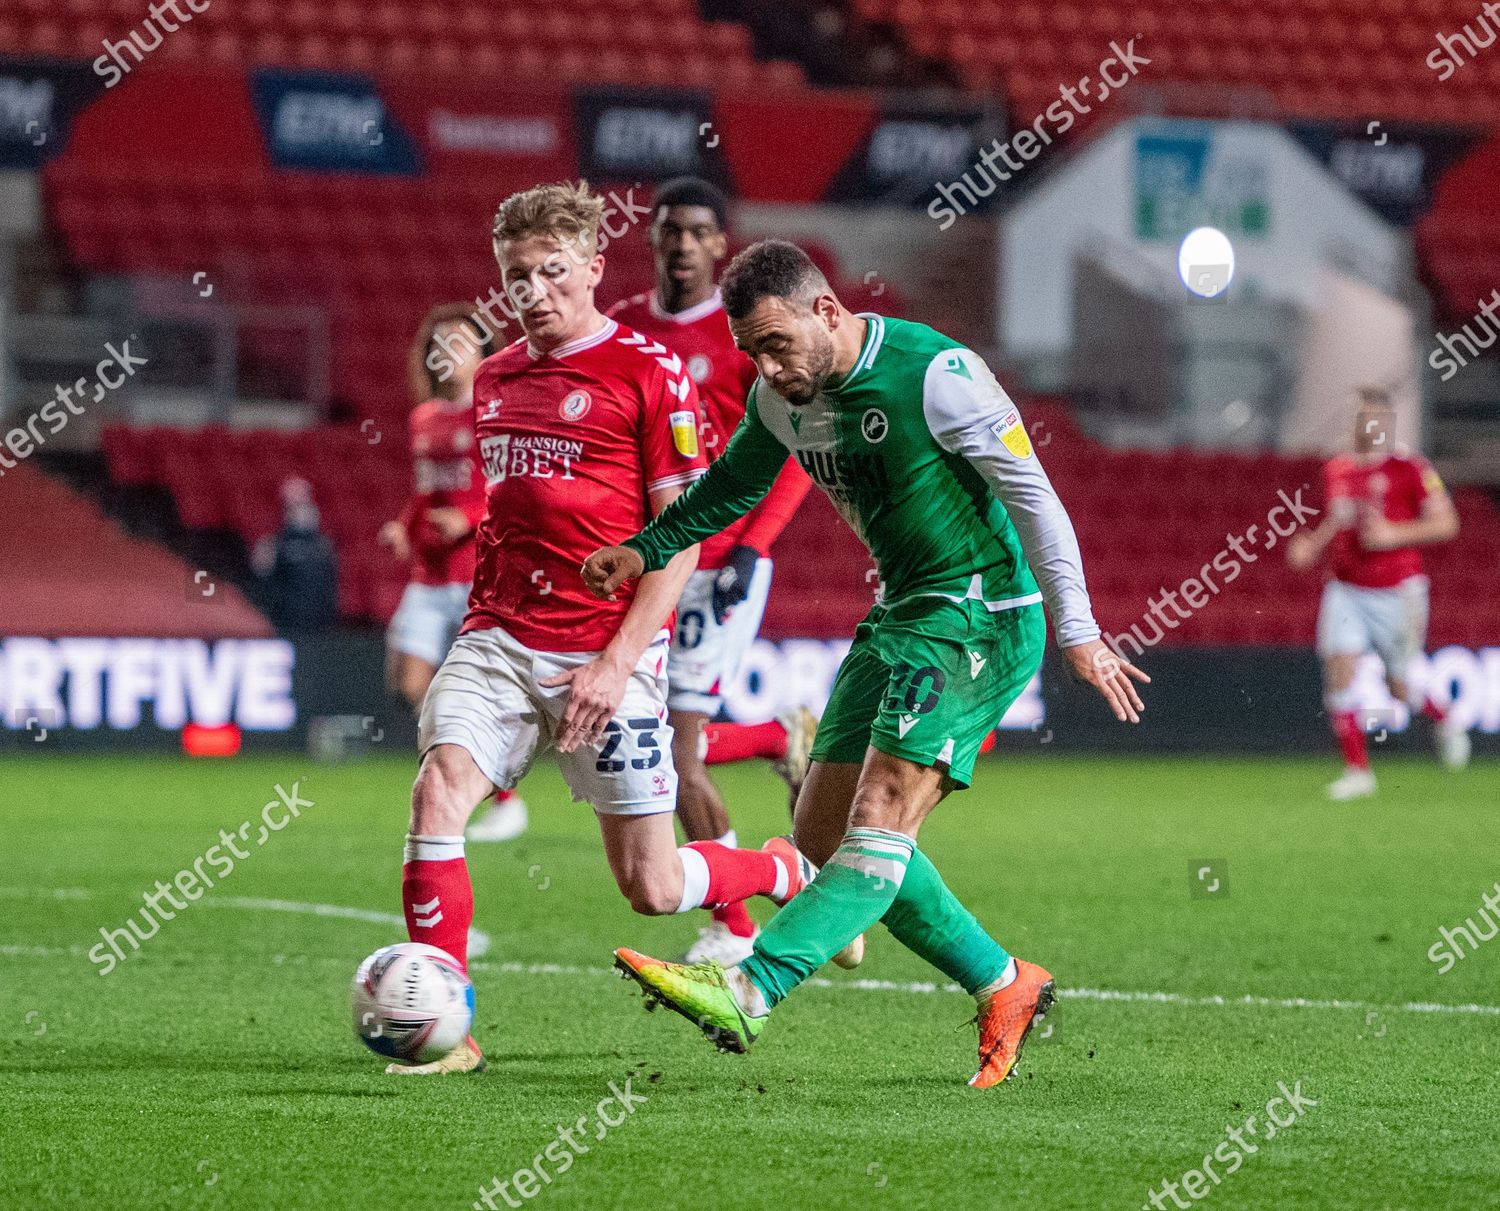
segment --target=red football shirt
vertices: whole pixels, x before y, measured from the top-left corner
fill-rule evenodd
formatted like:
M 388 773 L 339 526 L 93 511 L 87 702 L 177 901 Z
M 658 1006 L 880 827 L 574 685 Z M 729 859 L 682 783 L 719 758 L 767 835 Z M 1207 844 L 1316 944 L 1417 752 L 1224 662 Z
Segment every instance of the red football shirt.
M 705 418 L 700 440 L 710 460 L 718 457 L 743 419 L 748 392 L 758 376 L 753 363 L 735 344 L 719 290 L 712 297 L 675 315 L 662 308 L 654 290 L 617 302 L 608 313 L 620 322 L 663 343 L 684 359 L 690 376 L 697 385 Z M 748 545 L 765 554 L 811 486 L 811 481 L 792 458 L 762 503 L 726 530 L 700 544 L 699 569 L 722 569 L 735 545 Z
M 1330 548 L 1334 578 L 1362 588 L 1390 588 L 1423 571 L 1421 551 L 1414 546 L 1382 551 L 1367 551 L 1361 546 L 1359 536 L 1361 519 L 1371 511 L 1395 523 L 1418 519 L 1425 499 L 1444 490 L 1442 482 L 1424 458 L 1393 454 L 1377 461 L 1363 462 L 1345 454 L 1329 461 L 1324 468 L 1325 498 L 1340 524 Z
M 648 493 L 689 484 L 707 469 L 698 434 L 701 416 L 697 393 L 681 359 L 612 319 L 594 333 L 542 354 L 521 340 L 482 362 L 475 379 L 474 402 L 480 461 L 487 484 L 487 508 L 478 533 L 478 563 L 463 632 L 500 626 L 527 646 L 547 652 L 601 651 L 613 639 L 633 599 L 634 583 L 623 586 L 614 602 L 600 601 L 586 591 L 579 568 L 594 549 L 618 544 L 639 531 L 652 516 Z
M 471 399 L 467 396 L 457 400 L 432 399 L 414 408 L 408 421 L 414 473 L 414 495 L 400 519 L 405 527 L 413 550 L 412 580 L 419 584 L 436 585 L 472 582 L 475 566 L 475 528 L 482 516 L 485 492 L 477 458 Z M 472 525 L 469 533 L 456 541 L 447 540 L 427 518 L 429 508 L 454 507 L 463 510 Z

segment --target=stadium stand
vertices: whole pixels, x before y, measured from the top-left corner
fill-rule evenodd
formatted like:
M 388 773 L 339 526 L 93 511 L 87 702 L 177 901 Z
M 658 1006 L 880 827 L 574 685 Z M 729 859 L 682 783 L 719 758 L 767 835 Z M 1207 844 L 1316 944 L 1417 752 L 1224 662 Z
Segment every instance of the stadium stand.
M 152 50 L 165 62 L 207 63 L 238 67 L 268 65 L 359 71 L 425 72 L 553 82 L 720 85 L 795 88 L 805 83 L 801 67 L 788 61 L 756 61 L 747 27 L 735 22 L 702 20 L 694 0 L 571 0 L 567 4 L 377 3 L 251 0 L 245 4 L 210 5 Z M 6 0 L 0 7 L 0 45 L 31 53 L 94 59 L 105 42 L 116 44 L 142 21 L 144 6 L 128 0 L 69 0 L 64 6 L 30 0 Z
M 1417 248 L 1442 315 L 1465 322 L 1476 314 L 1478 307 L 1500 284 L 1500 137 L 1485 143 L 1443 175 L 1436 188 L 1432 207 L 1416 226 Z
M 1096 72 L 1112 41 L 1136 37 L 1156 79 L 1228 91 L 1238 87 L 1268 94 L 1284 113 L 1312 117 L 1381 114 L 1389 120 L 1483 122 L 1500 120 L 1500 57 L 1480 57 L 1464 64 L 1437 88 L 1438 74 L 1425 60 L 1438 47 L 1437 32 L 1458 35 L 1481 15 L 1481 5 L 1468 0 L 1138 0 L 1130 4 L 1002 2 L 995 0 L 852 0 L 852 11 L 865 21 L 892 23 L 916 53 L 955 64 L 967 86 L 1006 92 L 1023 122 L 1056 100 L 1058 84 Z
M 163 42 L 160 52 L 102 105 L 78 116 L 69 150 L 42 167 L 47 216 L 68 259 L 87 274 L 186 278 L 205 270 L 227 303 L 311 303 L 330 316 L 334 418 L 349 421 L 300 432 L 107 428 L 104 447 L 112 478 L 170 490 L 184 525 L 234 530 L 249 545 L 276 527 L 278 483 L 290 472 L 309 478 L 340 555 L 340 610 L 347 619 L 386 620 L 395 608 L 404 573 L 375 547 L 375 531 L 399 510 L 406 492 L 404 356 L 417 319 L 435 299 L 480 298 L 494 285 L 494 266 L 484 237 L 498 196 L 533 182 L 476 168 L 409 176 L 245 168 L 265 154 L 244 101 L 245 77 L 225 69 L 205 85 L 222 104 L 185 110 L 183 148 L 211 128 L 217 149 L 238 148 L 243 156 L 229 172 L 156 134 L 169 155 L 115 154 L 119 129 L 150 130 L 146 116 L 173 111 L 181 64 L 314 66 L 477 77 L 800 88 L 804 75 L 794 64 L 758 61 L 746 26 L 702 19 L 693 0 L 590 0 L 550 6 L 249 2 L 210 10 Z M 1057 83 L 1095 71 L 1110 42 L 1138 36 L 1160 79 L 1257 83 L 1289 114 L 1473 122 L 1500 118 L 1500 56 L 1472 63 L 1439 89 L 1421 60 L 1437 29 L 1456 30 L 1473 17 L 1465 0 L 1335 0 L 1111 5 L 939 0 L 852 0 L 860 20 L 901 30 L 912 50 L 955 64 L 970 87 L 1003 89 L 1022 119 L 1056 97 Z M 1111 451 L 1080 433 L 1062 402 L 1042 401 L 1027 408 L 1042 454 L 1077 522 L 1105 627 L 1128 630 L 1163 587 L 1176 587 L 1186 555 L 1211 559 L 1229 535 L 1265 518 L 1277 486 L 1316 485 L 1316 465 L 1264 456 Z M 1491 142 L 1446 175 L 1417 240 L 1444 313 L 1467 318 L 1500 278 L 1500 141 Z M 781 570 L 766 622 L 769 635 L 843 636 L 868 606 L 865 562 L 851 536 L 837 551 L 812 536 L 834 532 L 826 503 L 815 493 L 778 548 Z M 1318 578 L 1291 574 L 1276 551 L 1244 570 L 1242 586 L 1167 635 L 1165 643 L 1300 644 L 1311 642 Z M 1488 497 L 1462 490 L 1456 499 L 1471 542 L 1428 553 L 1436 589 L 1451 605 L 1434 618 L 1434 642 L 1478 642 L 1495 581 L 1477 570 L 1500 558 L 1500 517 Z M 0 43 L 30 52 L 90 57 L 140 16 L 128 0 L 0 0 Z M 638 290 L 651 276 L 649 251 L 638 233 L 611 246 L 601 303 Z M 892 288 L 879 298 L 824 245 L 809 247 L 849 304 L 901 315 L 905 306 Z M 241 358 L 275 360 L 282 352 L 262 334 L 246 333 Z M 1346 67 L 1332 73 L 1310 46 L 1344 46 Z M 664 28 L 686 50 L 663 56 Z
M 205 638 L 271 636 L 271 625 L 233 585 L 213 582 L 212 602 L 205 596 L 196 608 L 183 608 L 194 586 L 194 570 L 162 546 L 129 536 L 89 499 L 29 465 L 21 464 L 4 473 L 6 507 L 0 511 L 0 566 L 5 566 L 6 629 L 10 634 L 46 637 L 103 634 L 123 636 Z
M 1218 453 L 1114 451 L 1090 439 L 1077 428 L 1066 405 L 1048 399 L 1027 404 L 1028 425 L 1080 535 L 1101 625 L 1122 633 L 1143 619 L 1149 601 L 1181 585 L 1185 570 L 1210 563 L 1233 535 L 1264 524 L 1281 488 L 1317 505 L 1319 461 Z M 234 529 L 250 547 L 278 524 L 277 490 L 287 474 L 300 474 L 310 480 L 339 553 L 341 612 L 349 619 L 388 620 L 400 597 L 405 571 L 376 547 L 375 533 L 403 504 L 408 472 L 399 443 L 375 443 L 351 428 L 331 426 L 309 431 L 155 430 L 115 426 L 105 431 L 104 447 L 111 479 L 124 484 L 163 486 L 173 493 L 185 524 Z M 868 609 L 873 593 L 868 557 L 820 493 L 811 493 L 776 547 L 778 578 L 764 626 L 768 636 L 845 637 Z M 1321 579 L 1289 571 L 1279 550 L 1258 547 L 1252 537 L 1237 588 L 1165 634 L 1164 643 L 1285 646 L 1311 643 Z M 1493 598 L 1493 568 L 1500 563 L 1500 514 L 1484 493 L 1463 489 L 1455 495 L 1467 536 L 1464 545 L 1437 547 L 1427 554 L 1435 591 L 1446 604 L 1432 625 L 1434 643 L 1481 643 Z

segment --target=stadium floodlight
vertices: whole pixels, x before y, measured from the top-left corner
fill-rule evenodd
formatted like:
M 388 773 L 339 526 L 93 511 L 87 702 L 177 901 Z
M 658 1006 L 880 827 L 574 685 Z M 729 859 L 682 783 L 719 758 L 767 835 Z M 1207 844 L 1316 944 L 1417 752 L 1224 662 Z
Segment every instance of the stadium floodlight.
M 1184 238 L 1179 250 L 1178 262 L 1181 279 L 1190 292 L 1204 298 L 1214 298 L 1226 291 L 1235 273 L 1235 255 L 1232 243 L 1224 232 L 1214 227 L 1199 227 L 1189 232 Z

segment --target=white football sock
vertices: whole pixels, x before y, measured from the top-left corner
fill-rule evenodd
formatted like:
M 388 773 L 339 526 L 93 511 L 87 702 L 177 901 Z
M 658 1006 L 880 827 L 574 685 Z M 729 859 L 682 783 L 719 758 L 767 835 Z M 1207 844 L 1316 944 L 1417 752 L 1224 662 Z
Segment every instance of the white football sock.
M 443 861 L 465 857 L 465 839 L 462 835 L 454 836 L 421 835 L 407 834 L 404 849 L 404 858 L 405 862 L 418 861 Z
M 770 1010 L 760 989 L 736 965 L 725 971 L 726 982 L 743 1011 L 754 1018 L 769 1014 Z
M 683 871 L 683 890 L 682 899 L 677 912 L 682 913 L 702 906 L 708 894 L 710 879 L 709 869 L 706 860 L 697 850 L 685 846 L 678 849 Z
M 994 995 L 1008 986 L 1017 978 L 1018 972 L 1017 962 L 1013 956 L 1008 961 L 1006 968 L 997 979 L 977 990 L 975 994 L 975 999 L 981 1006 Z

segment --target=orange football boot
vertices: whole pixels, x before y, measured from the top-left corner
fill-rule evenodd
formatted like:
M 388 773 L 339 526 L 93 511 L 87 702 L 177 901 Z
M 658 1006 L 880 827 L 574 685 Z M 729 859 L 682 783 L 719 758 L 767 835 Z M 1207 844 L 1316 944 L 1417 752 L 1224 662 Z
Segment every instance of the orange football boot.
M 1044 1016 L 1055 1000 L 1055 986 L 1051 974 L 1037 965 L 1016 959 L 1017 973 L 1013 981 L 988 999 L 978 1014 L 980 1068 L 968 1084 L 976 1088 L 989 1088 L 1006 1079 L 1013 1070 L 1025 1041 L 1035 1022 Z

